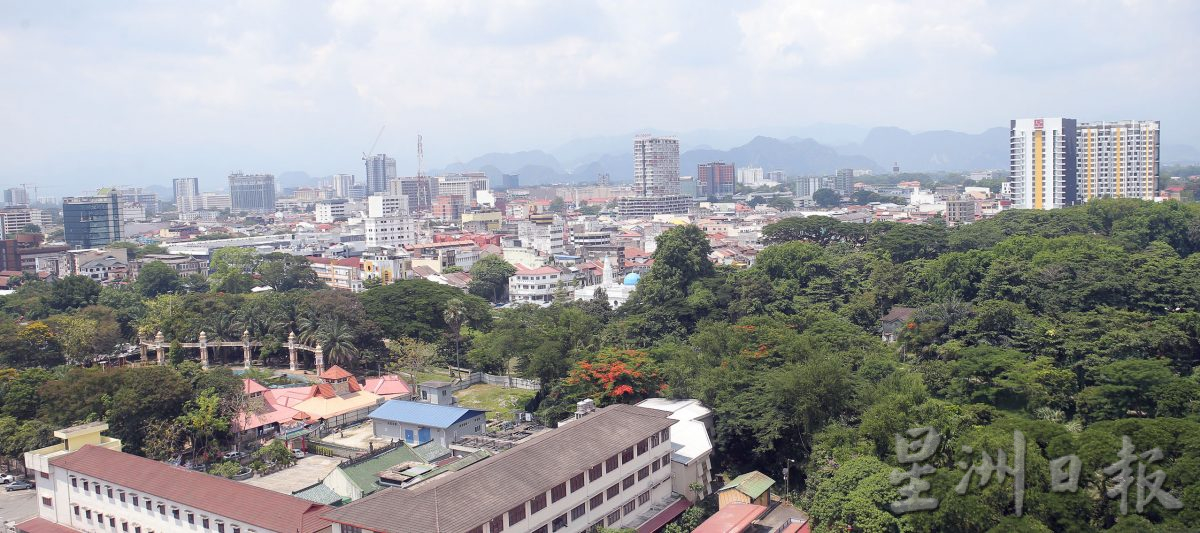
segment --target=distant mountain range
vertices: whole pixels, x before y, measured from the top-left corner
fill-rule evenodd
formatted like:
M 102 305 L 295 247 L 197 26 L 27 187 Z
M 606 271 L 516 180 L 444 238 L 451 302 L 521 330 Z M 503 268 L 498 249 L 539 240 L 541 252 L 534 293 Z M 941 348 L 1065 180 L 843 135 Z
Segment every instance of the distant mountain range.
M 745 131 L 723 131 L 705 130 L 683 133 L 646 129 L 644 133 L 678 136 L 681 143 L 681 175 L 694 175 L 698 164 L 713 161 L 731 162 L 738 167 L 761 167 L 767 170 L 782 170 L 792 176 L 833 174 L 839 168 L 869 169 L 876 172 L 888 172 L 895 163 L 904 172 L 934 172 L 1008 168 L 1008 129 L 994 128 L 975 134 L 952 131 L 933 131 L 917 133 L 894 127 L 861 128 L 836 124 L 816 124 L 795 129 L 791 135 L 771 130 L 772 136 L 753 136 Z M 498 185 L 502 174 L 519 174 L 522 186 L 555 183 L 593 182 L 599 174 L 607 173 L 613 182 L 632 182 L 632 134 L 621 136 L 604 136 L 576 139 L 549 150 L 530 150 L 507 153 L 491 153 L 430 170 L 430 174 L 471 171 L 483 171 Z M 1162 165 L 1200 163 L 1200 150 L 1189 145 L 1162 144 Z M 277 173 L 277 182 L 282 187 L 312 186 L 318 178 L 301 171 Z M 728 149 L 716 149 L 711 146 L 734 146 Z M 740 146 L 737 139 L 751 138 Z
M 905 171 L 949 171 L 1003 168 L 1007 166 L 1007 129 L 996 128 L 977 134 L 948 131 L 937 131 L 914 134 L 902 129 L 889 127 L 870 129 L 861 142 L 834 146 L 821 143 L 811 138 L 794 136 L 783 139 L 758 135 L 745 144 L 725 150 L 699 146 L 684 150 L 681 156 L 681 174 L 693 175 L 698 164 L 713 161 L 731 162 L 740 167 L 761 167 L 767 170 L 783 170 L 790 175 L 827 175 L 840 168 L 870 169 L 877 172 L 889 170 L 895 162 Z M 552 183 L 593 181 L 599 173 L 607 173 L 614 182 L 632 181 L 632 136 L 582 139 L 565 144 L 551 152 L 534 150 L 511 153 L 489 153 L 464 162 L 452 164 L 438 170 L 445 172 L 482 171 L 498 182 L 501 174 L 520 174 L 521 184 L 530 185 Z M 850 138 L 853 131 L 843 127 L 838 138 Z M 687 139 L 680 137 L 686 148 Z

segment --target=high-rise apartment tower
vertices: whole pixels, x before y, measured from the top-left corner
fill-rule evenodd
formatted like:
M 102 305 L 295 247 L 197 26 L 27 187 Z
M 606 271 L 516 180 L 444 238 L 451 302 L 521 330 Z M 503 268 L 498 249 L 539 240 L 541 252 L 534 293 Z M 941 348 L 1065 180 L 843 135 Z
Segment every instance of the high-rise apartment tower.
M 1077 200 L 1077 188 L 1078 184 L 1076 162 L 1077 120 L 1065 118 L 1012 119 L 1010 126 L 1010 171 L 1011 197 L 1016 208 L 1035 209 L 1054 209 L 1074 204 Z
M 635 195 L 644 197 L 668 195 L 678 195 L 680 191 L 679 182 L 680 169 L 679 156 L 679 142 L 676 138 L 640 135 L 634 138 L 634 182 L 633 191 Z

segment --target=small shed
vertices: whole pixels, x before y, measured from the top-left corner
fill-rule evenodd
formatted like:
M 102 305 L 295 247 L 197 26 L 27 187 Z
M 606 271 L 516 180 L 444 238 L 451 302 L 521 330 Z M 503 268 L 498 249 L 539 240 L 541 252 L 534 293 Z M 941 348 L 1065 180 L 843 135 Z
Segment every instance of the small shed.
M 421 402 L 429 403 L 439 405 L 454 405 L 456 400 L 452 393 L 452 383 L 444 381 L 425 381 L 418 384 L 419 393 Z
M 770 502 L 770 488 L 776 483 L 773 479 L 758 471 L 751 471 L 737 477 L 718 490 L 719 508 L 724 509 L 727 505 L 739 503 L 768 506 Z

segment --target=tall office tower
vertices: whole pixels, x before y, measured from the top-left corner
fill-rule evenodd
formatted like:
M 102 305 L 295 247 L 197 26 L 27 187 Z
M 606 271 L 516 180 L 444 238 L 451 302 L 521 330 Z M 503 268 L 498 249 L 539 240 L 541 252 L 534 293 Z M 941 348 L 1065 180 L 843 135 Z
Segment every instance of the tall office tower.
M 702 191 L 705 196 L 722 197 L 732 195 L 735 191 L 735 165 L 717 161 L 697 165 L 697 188 Z
M 1010 170 L 1011 198 L 1015 208 L 1036 209 L 1054 209 L 1074 204 L 1077 200 L 1077 171 L 1076 160 L 1077 120 L 1065 118 L 1013 119 L 1010 124 Z
M 355 181 L 354 175 L 346 174 L 337 174 L 332 177 L 332 182 L 335 198 L 348 198 L 350 195 L 350 188 L 354 185 Z
M 24 188 L 18 187 L 6 189 L 4 192 L 4 200 L 6 204 L 10 206 L 27 205 L 29 204 L 28 192 Z
M 507 190 L 508 189 L 512 189 L 519 188 L 520 186 L 519 174 L 502 174 L 502 187 Z
M 844 195 L 848 195 L 852 193 L 855 174 L 854 169 L 840 169 L 836 171 L 834 179 L 834 190 L 840 194 Z
M 1160 122 L 1156 121 L 1141 121 L 1129 120 L 1116 122 L 1086 122 L 1079 125 L 1077 131 L 1077 159 L 1078 196 L 1081 201 L 1103 197 L 1153 199 L 1158 187 Z
M 634 182 L 633 191 L 636 196 L 646 197 L 667 195 L 671 196 L 679 194 L 679 178 L 680 174 L 679 153 L 679 142 L 676 138 L 640 135 L 634 138 Z
M 200 208 L 199 201 L 200 196 L 198 188 L 198 182 L 197 178 L 192 177 L 190 178 L 177 178 L 173 179 L 174 193 L 174 197 L 176 208 L 179 213 L 190 213 L 195 211 Z
M 121 240 L 122 234 L 121 200 L 119 194 L 113 193 L 106 196 L 67 197 L 63 199 L 63 208 L 64 238 L 70 246 L 77 248 L 91 248 L 105 245 Z
M 610 186 L 611 182 L 610 177 L 608 173 L 600 173 L 597 177 L 597 185 L 602 187 L 606 187 Z
M 232 211 L 271 212 L 275 211 L 275 199 L 276 193 L 274 176 L 270 174 L 253 174 L 249 175 L 238 172 L 230 175 L 229 180 L 231 207 Z
M 366 179 L 367 191 L 368 195 L 383 192 L 387 190 L 389 180 L 396 178 L 396 162 L 394 158 L 387 157 L 386 154 L 377 154 L 366 157 L 365 161 Z
M 395 178 L 388 182 L 387 195 L 402 195 L 408 197 L 408 208 L 412 211 L 424 211 L 430 209 L 433 199 L 431 180 L 426 176 Z

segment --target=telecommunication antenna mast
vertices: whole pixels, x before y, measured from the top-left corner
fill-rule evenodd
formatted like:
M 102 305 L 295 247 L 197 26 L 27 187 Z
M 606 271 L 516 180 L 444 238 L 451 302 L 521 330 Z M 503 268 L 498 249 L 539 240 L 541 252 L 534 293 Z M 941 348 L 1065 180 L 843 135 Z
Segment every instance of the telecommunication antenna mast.
M 423 140 L 422 136 L 418 133 L 417 140 L 417 163 L 418 161 L 417 177 L 423 177 Z

